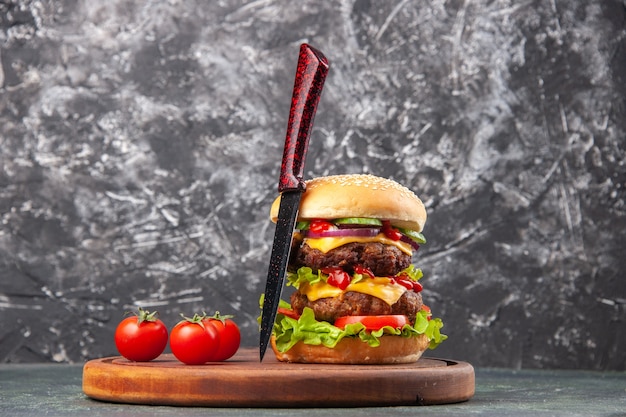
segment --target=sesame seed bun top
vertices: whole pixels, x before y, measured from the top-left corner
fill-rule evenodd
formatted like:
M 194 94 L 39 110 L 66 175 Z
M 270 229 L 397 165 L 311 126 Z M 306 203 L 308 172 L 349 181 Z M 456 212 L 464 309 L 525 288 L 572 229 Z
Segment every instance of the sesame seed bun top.
M 390 221 L 393 226 L 422 232 L 427 217 L 425 208 L 421 200 L 409 189 L 392 180 L 366 174 L 350 174 L 348 175 L 336 175 L 316 178 L 306 181 L 306 189 L 301 200 L 298 220 L 325 219 L 333 219 L 351 217 L 364 217 Z M 280 201 L 280 196 L 273 202 L 270 212 L 270 218 L 276 223 Z

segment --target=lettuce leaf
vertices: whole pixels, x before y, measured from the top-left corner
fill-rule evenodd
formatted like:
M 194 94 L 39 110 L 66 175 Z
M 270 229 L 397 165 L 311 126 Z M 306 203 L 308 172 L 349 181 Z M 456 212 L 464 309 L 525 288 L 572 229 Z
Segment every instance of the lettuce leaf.
M 397 275 L 401 275 L 406 274 L 409 278 L 410 279 L 414 281 L 418 281 L 423 277 L 423 273 L 421 269 L 412 264 L 411 264 Z
M 327 277 L 319 271 L 315 274 L 310 267 L 301 267 L 295 272 L 287 272 L 287 286 L 292 286 L 297 289 L 304 283 L 308 283 L 310 285 L 323 281 L 325 282 Z
M 406 325 L 401 329 L 386 326 L 376 331 L 368 332 L 363 324 L 359 323 L 350 324 L 341 329 L 327 322 L 316 320 L 312 309 L 306 307 L 298 320 L 291 318 L 279 313 L 276 319 L 273 331 L 276 338 L 276 345 L 279 351 L 286 352 L 301 340 L 304 344 L 317 345 L 323 345 L 330 348 L 335 347 L 339 341 L 345 337 L 358 337 L 364 342 L 373 347 L 380 346 L 380 338 L 384 335 L 394 335 L 404 337 L 410 337 L 425 334 L 430 340 L 429 348 L 433 349 L 448 337 L 439 331 L 443 326 L 443 322 L 438 318 L 428 319 L 428 312 L 420 311 L 416 316 L 416 326 Z M 291 308 L 289 304 L 281 300 L 281 307 Z

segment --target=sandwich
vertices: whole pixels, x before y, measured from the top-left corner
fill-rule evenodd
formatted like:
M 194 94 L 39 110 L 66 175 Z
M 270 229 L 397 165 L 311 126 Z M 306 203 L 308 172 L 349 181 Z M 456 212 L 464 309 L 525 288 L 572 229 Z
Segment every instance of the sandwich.
M 412 191 L 392 180 L 365 174 L 359 175 L 338 175 L 315 178 L 306 182 L 306 188 L 301 200 L 287 271 L 287 286 L 294 288 L 288 301 L 281 299 L 272 333 L 271 346 L 278 360 L 299 363 L 380 364 L 411 363 L 417 361 L 426 349 L 434 348 L 448 337 L 440 332 L 442 320 L 434 317 L 422 298 L 422 271 L 413 264 L 413 255 L 426 241 L 422 232 L 427 217 L 424 204 Z M 270 218 L 276 223 L 280 201 L 279 195 L 270 208 Z

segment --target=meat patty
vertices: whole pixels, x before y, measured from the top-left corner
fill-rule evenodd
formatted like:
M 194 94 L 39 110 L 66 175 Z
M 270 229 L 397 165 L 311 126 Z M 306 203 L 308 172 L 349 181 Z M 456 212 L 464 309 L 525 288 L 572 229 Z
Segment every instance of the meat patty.
M 304 266 L 308 266 L 315 270 L 330 267 L 340 267 L 351 274 L 355 266 L 359 265 L 368 268 L 378 277 L 393 276 L 410 265 L 412 257 L 401 251 L 397 247 L 376 242 L 371 243 L 350 243 L 334 249 L 326 253 L 310 247 L 305 243 L 294 247 L 290 266 L 295 269 Z
M 349 291 L 338 297 L 323 298 L 312 302 L 308 300 L 307 296 L 298 291 L 291 294 L 291 306 L 298 314 L 302 314 L 303 308 L 308 307 L 314 311 L 316 319 L 320 321 L 327 321 L 333 324 L 337 317 L 352 315 L 385 315 L 400 314 L 408 316 L 409 321 L 414 324 L 415 316 L 421 309 L 423 304 L 421 294 L 413 291 L 408 291 L 404 293 L 396 303 L 391 306 L 379 298 L 365 294 Z

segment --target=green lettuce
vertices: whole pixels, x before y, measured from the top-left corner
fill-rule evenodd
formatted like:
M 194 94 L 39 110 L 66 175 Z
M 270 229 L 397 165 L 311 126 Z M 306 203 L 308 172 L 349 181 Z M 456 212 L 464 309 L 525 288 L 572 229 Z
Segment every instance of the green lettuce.
M 399 329 L 387 326 L 375 331 L 368 332 L 362 323 L 347 324 L 343 330 L 327 322 L 316 320 L 312 309 L 305 307 L 301 316 L 296 319 L 278 313 L 274 324 L 273 333 L 276 339 L 277 349 L 281 352 L 286 352 L 301 340 L 304 344 L 317 345 L 322 345 L 333 349 L 340 340 L 346 337 L 358 337 L 364 342 L 373 347 L 380 346 L 380 338 L 384 335 L 394 335 L 404 337 L 413 337 L 424 333 L 430 341 L 429 348 L 434 349 L 448 337 L 439 331 L 443 326 L 442 320 L 438 318 L 428 319 L 429 312 L 421 311 L 417 313 L 414 327 L 408 324 Z M 280 299 L 280 307 L 291 309 L 290 304 Z

